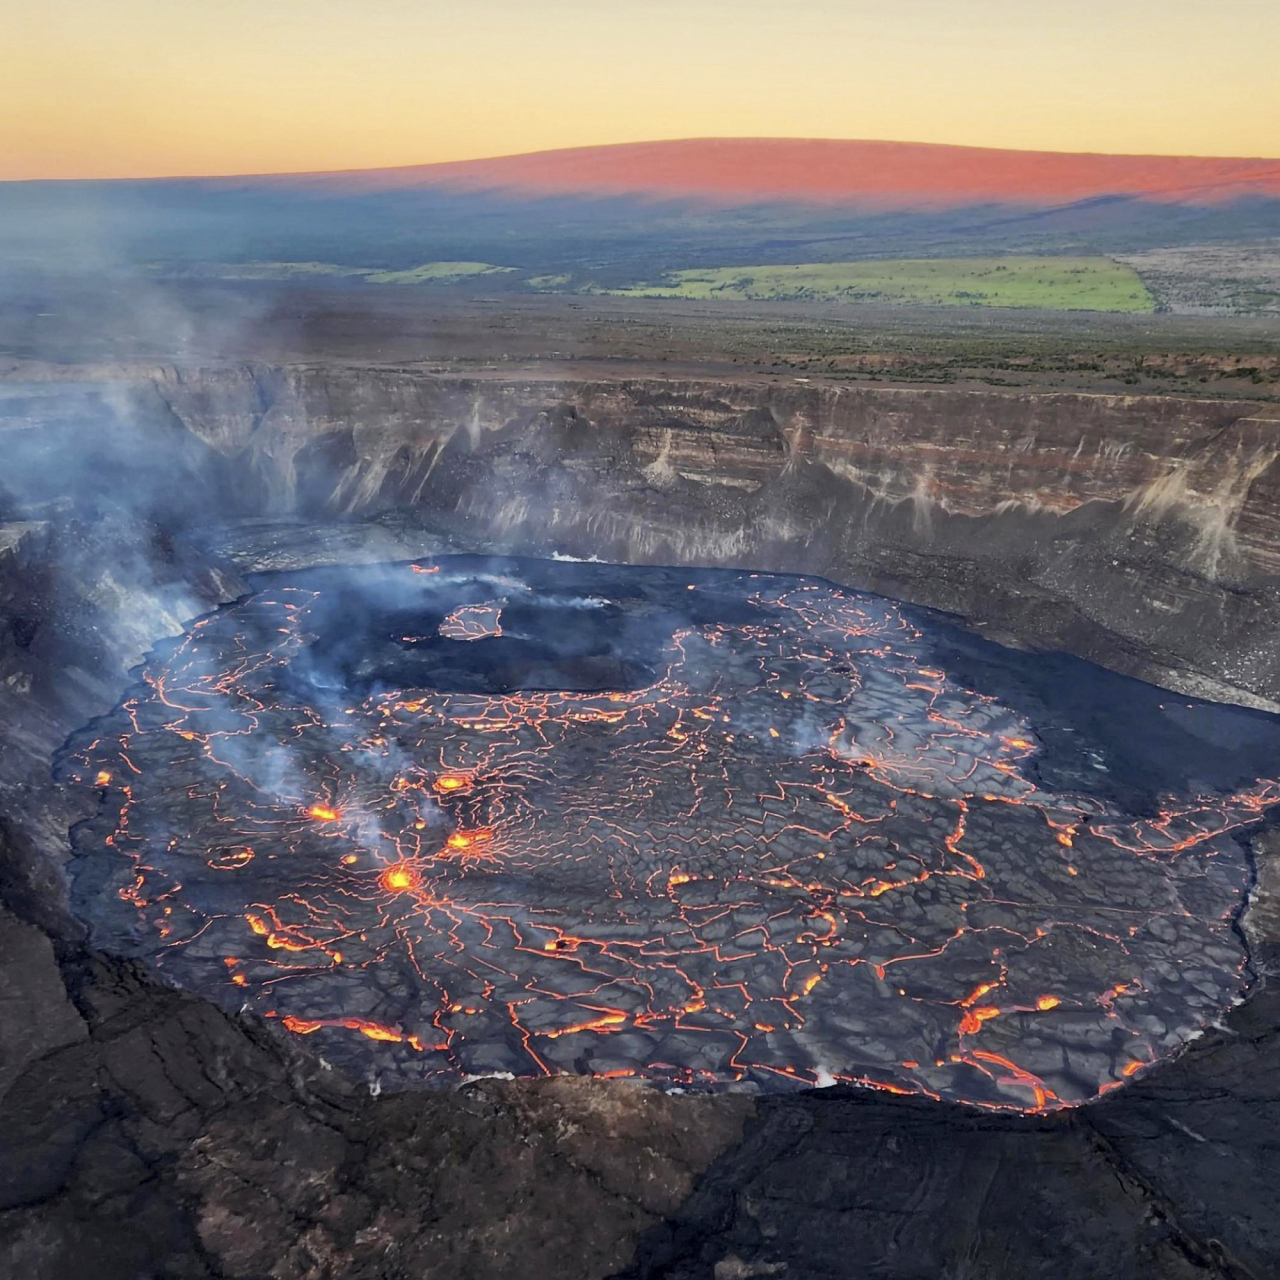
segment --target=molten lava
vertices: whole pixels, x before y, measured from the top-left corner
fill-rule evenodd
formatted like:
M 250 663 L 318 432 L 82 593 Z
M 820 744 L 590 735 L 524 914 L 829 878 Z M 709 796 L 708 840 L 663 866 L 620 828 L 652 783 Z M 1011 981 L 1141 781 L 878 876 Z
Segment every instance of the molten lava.
M 487 843 L 493 839 L 493 830 L 485 828 L 481 828 L 476 830 L 455 832 L 449 836 L 446 842 L 447 847 L 454 850 L 467 850 L 481 844 Z
M 471 788 L 472 781 L 468 776 L 460 774 L 443 774 L 436 779 L 433 785 L 437 791 L 447 794 Z
M 390 635 L 437 634 L 404 658 L 417 683 L 350 690 L 313 676 L 316 637 L 343 623 L 327 606 L 336 581 L 284 583 L 207 618 L 151 665 L 117 711 L 74 744 L 66 771 L 102 796 L 99 818 L 76 829 L 78 907 L 99 946 L 145 958 L 177 983 L 260 1013 L 321 1044 L 326 1060 L 397 1085 L 454 1080 L 467 1073 L 639 1075 L 683 1086 L 744 1082 L 789 1089 L 824 1078 L 1028 1111 L 1079 1103 L 1177 1048 L 1240 994 L 1245 960 L 1233 923 L 1249 873 L 1232 837 L 1280 799 L 1274 781 L 1226 795 L 1172 797 L 1155 816 L 1128 813 L 1092 794 L 1050 792 L 1035 782 L 1036 725 L 949 678 L 922 634 L 891 604 L 808 580 L 728 573 L 689 580 L 664 570 L 614 570 L 627 590 L 567 593 L 546 633 L 530 639 L 532 589 L 418 565 L 360 572 L 394 603 Z M 608 617 L 678 617 L 646 659 L 659 674 L 634 688 L 586 684 L 631 669 L 609 652 Z M 460 664 L 493 660 L 529 673 L 529 685 L 487 694 L 432 687 L 423 652 L 453 681 Z M 591 630 L 569 688 L 553 687 L 560 638 Z
M 380 882 L 383 888 L 389 892 L 398 893 L 416 891 L 421 885 L 421 877 L 415 869 L 405 864 L 401 863 L 387 868 L 380 876 Z

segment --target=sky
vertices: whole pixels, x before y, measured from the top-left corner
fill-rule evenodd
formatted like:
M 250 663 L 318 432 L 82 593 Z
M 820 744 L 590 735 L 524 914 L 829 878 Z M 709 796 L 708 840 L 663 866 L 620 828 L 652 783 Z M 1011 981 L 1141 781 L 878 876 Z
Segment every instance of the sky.
M 0 179 L 290 172 L 416 164 L 618 142 L 710 136 L 860 138 L 1067 151 L 1280 157 L 1280 0 L 635 0 L 0 0 Z

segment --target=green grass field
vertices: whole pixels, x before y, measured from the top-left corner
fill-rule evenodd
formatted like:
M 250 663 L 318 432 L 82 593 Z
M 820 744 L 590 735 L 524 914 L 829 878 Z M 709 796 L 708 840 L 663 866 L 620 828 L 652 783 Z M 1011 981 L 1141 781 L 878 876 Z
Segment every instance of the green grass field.
M 1012 256 L 1004 257 L 888 260 L 688 269 L 670 272 L 655 282 L 605 286 L 566 274 L 526 275 L 517 268 L 478 261 L 430 261 L 404 270 L 311 261 L 258 261 L 202 265 L 193 274 L 225 279 L 282 281 L 331 277 L 392 286 L 447 286 L 502 277 L 536 292 L 600 294 L 641 299 L 736 299 L 748 301 L 836 301 L 957 307 L 990 307 L 1142 313 L 1155 310 L 1155 300 L 1132 267 L 1103 256 L 1076 257 Z
M 828 300 L 926 305 L 1033 308 L 1119 312 L 1151 312 L 1156 303 L 1132 268 L 1105 257 L 1004 257 L 994 258 L 921 259 L 698 269 L 670 273 L 659 285 L 642 284 L 600 291 L 613 295 L 634 297 L 776 301 Z
M 452 261 L 428 262 L 409 270 L 389 271 L 374 271 L 364 274 L 368 282 L 378 284 L 417 284 L 446 283 L 479 276 L 511 273 L 516 269 L 482 262 Z

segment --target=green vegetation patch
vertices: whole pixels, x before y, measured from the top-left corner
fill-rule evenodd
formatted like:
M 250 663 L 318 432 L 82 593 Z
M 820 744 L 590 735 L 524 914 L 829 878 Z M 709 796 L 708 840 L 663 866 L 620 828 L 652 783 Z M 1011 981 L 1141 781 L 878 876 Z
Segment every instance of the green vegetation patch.
M 1034 308 L 1118 312 L 1151 312 L 1156 302 L 1133 268 L 1105 257 L 1009 257 L 987 258 L 919 259 L 696 269 L 669 273 L 661 283 L 597 290 L 608 294 L 633 297 L 775 301 L 846 301 L 949 306 Z
M 480 276 L 511 273 L 517 269 L 481 262 L 449 261 L 426 263 L 411 269 L 395 271 L 375 271 L 367 273 L 365 277 L 368 282 L 379 284 L 418 284 L 441 283 Z

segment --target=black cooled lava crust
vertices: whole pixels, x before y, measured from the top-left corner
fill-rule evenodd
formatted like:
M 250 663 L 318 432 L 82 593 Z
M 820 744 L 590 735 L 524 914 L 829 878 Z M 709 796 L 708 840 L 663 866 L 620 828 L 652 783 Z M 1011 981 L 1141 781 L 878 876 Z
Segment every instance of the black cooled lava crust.
M 1250 873 L 1236 834 L 1276 801 L 1274 720 L 1215 709 L 1212 735 L 1237 714 L 1257 747 L 1259 780 L 1227 790 L 1194 768 L 1197 705 L 1178 699 L 1187 757 L 1175 762 L 1107 747 L 1159 729 L 1146 693 L 1125 703 L 1113 684 L 1080 682 L 1062 719 L 1044 682 L 1025 703 L 970 690 L 948 670 L 947 654 L 990 669 L 994 645 L 976 659 L 888 601 L 799 577 L 448 557 L 438 562 L 281 575 L 157 652 L 119 708 L 69 743 L 60 771 L 102 795 L 98 817 L 76 829 L 75 904 L 101 948 L 145 958 L 173 983 L 276 1020 L 348 1070 L 393 1088 L 483 1073 L 637 1075 L 680 1085 L 785 1087 L 842 1080 L 1027 1111 L 1083 1102 L 1174 1051 L 1241 994 L 1247 975 L 1235 920 Z M 1082 781 L 1056 790 L 1038 769 L 1051 738 L 1055 777 Z M 1133 758 L 1146 770 L 1132 787 L 1116 776 Z

